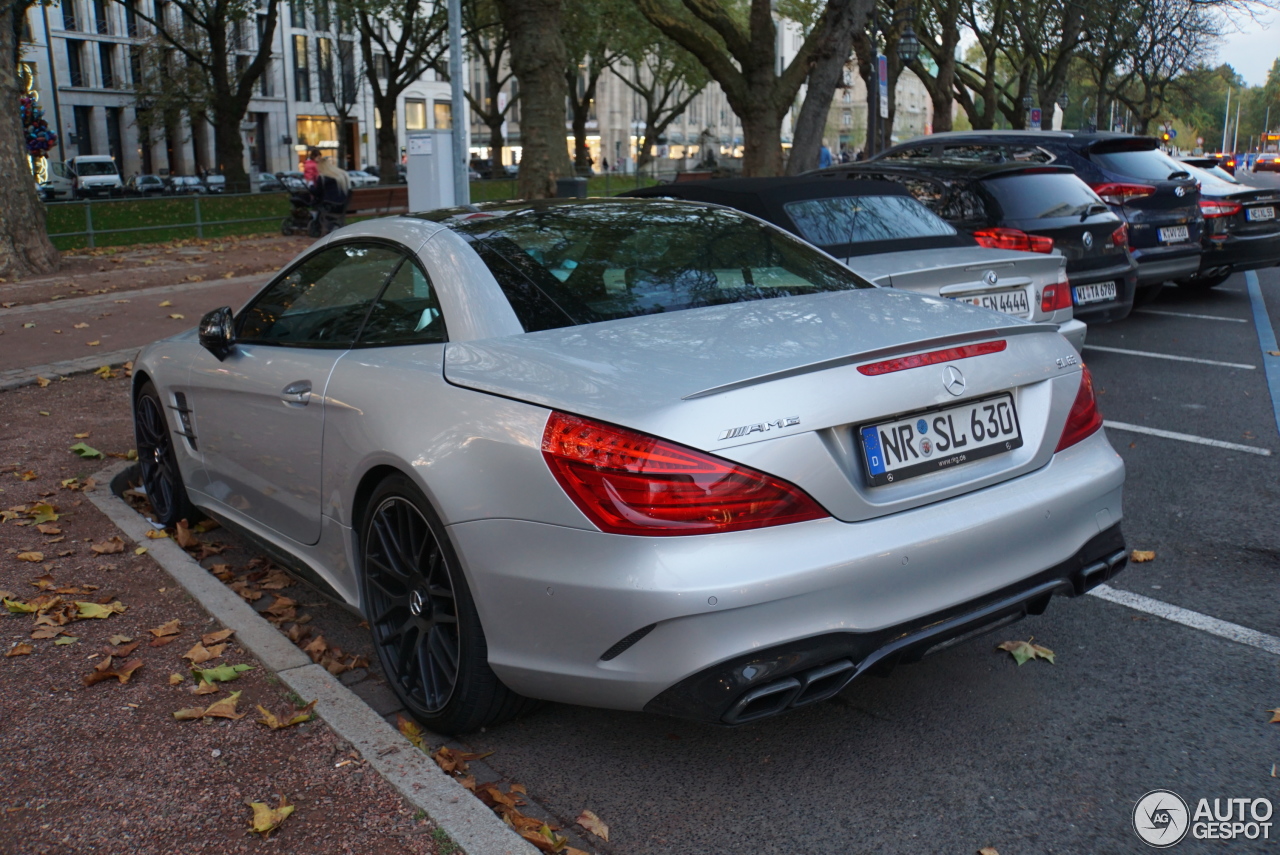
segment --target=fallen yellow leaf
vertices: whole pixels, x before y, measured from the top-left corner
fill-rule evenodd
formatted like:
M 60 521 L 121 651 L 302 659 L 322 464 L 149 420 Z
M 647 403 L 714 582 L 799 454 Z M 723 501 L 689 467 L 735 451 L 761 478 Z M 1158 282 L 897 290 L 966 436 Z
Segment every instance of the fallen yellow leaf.
M 978 851 L 978 855 L 999 855 L 998 851 L 993 847 L 984 847 Z
M 279 806 L 272 809 L 268 804 L 257 802 L 249 803 L 253 813 L 250 825 L 252 831 L 261 834 L 265 837 L 271 832 L 279 828 L 286 818 L 292 814 L 295 807 L 287 802 L 286 798 L 281 794 Z
M 114 536 L 108 540 L 99 544 L 92 544 L 91 549 L 94 553 L 101 554 L 116 554 L 124 551 L 125 545 L 122 539 L 118 536 Z
M 93 347 L 101 344 L 100 340 L 93 340 L 95 341 L 86 342 L 87 346 Z
M 46 378 L 42 377 L 37 377 L 36 381 L 38 386 L 42 388 L 46 387 L 50 385 L 51 381 Z
M 1280 723 L 1280 709 L 1267 710 L 1267 711 L 1273 713 L 1272 719 L 1270 719 L 1269 723 Z
M 23 481 L 30 481 L 35 480 L 38 476 L 33 470 L 29 470 L 22 473 L 15 473 L 18 478 Z
M 180 710 L 172 714 L 176 720 L 192 720 L 209 717 L 225 718 L 235 720 L 242 718 L 245 714 L 236 712 L 236 705 L 241 692 L 237 691 L 205 708 L 192 708 Z
M 89 327 L 88 323 L 81 322 L 81 323 L 74 324 L 73 328 L 78 329 L 84 329 Z
M 33 646 L 26 642 L 17 642 L 4 654 L 6 658 L 31 654 L 34 650 Z
M 173 305 L 170 300 L 164 300 L 157 305 L 162 308 L 169 307 Z
M 20 552 L 16 555 L 17 560 L 36 563 L 43 561 L 44 557 L 43 553 L 34 551 Z
M 291 716 L 287 713 L 283 716 L 278 717 L 273 713 L 261 705 L 256 706 L 263 717 L 257 720 L 258 723 L 263 724 L 274 730 L 285 728 L 306 722 L 313 718 L 312 712 L 318 699 L 310 702 L 301 710 Z
M 113 614 L 123 614 L 127 608 L 117 600 L 107 605 L 89 602 L 76 602 L 75 604 L 78 610 L 77 619 L 107 619 Z
M 608 843 L 609 837 L 609 830 L 607 825 L 593 812 L 589 810 L 582 810 L 576 820 L 577 824 Z
M 183 682 L 185 678 L 184 675 L 176 673 L 172 673 L 169 678 L 169 684 L 172 686 L 177 685 Z
M 150 539 L 163 539 L 169 537 L 168 532 L 162 529 L 158 530 L 153 529 L 146 532 L 146 537 Z
M 173 313 L 168 316 L 172 319 L 185 319 L 185 315 L 178 313 Z
M 156 637 L 170 636 L 179 634 L 181 623 L 180 619 L 173 619 L 158 627 L 147 630 Z
M 1131 560 L 1135 563 L 1143 563 L 1152 561 L 1156 556 L 1155 551 L 1133 549 L 1131 553 Z

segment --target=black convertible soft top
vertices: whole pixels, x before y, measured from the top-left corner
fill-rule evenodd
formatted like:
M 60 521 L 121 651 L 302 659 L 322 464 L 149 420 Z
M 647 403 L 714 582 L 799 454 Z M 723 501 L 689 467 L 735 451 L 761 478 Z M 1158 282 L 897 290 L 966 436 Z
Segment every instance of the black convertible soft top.
M 874 180 L 846 181 L 801 176 L 797 177 L 720 179 L 678 182 L 630 191 L 619 195 L 643 198 L 667 198 L 721 205 L 761 218 L 804 238 L 786 209 L 786 204 L 802 200 L 869 196 L 914 198 L 906 188 L 895 182 Z M 968 235 L 957 234 L 821 246 L 824 250 L 839 258 L 903 251 L 976 245 Z

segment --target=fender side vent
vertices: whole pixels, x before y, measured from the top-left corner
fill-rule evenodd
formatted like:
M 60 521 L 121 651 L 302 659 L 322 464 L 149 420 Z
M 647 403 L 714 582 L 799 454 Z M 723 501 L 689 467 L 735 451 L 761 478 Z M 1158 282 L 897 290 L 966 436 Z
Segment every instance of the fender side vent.
M 633 632 L 621 639 L 613 645 L 600 656 L 600 661 L 609 661 L 620 655 L 656 628 L 656 623 L 641 628 Z
M 191 411 L 188 406 L 185 393 L 179 391 L 174 393 L 175 405 L 170 407 L 177 413 L 182 428 L 178 433 L 187 439 L 192 451 L 198 451 L 197 440 L 192 428 Z

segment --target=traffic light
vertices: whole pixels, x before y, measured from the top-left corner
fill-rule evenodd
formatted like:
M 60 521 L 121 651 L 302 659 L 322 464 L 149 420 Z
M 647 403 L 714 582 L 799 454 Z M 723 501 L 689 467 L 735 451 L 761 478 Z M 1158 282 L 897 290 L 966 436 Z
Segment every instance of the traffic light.
M 1163 142 L 1168 143 L 1171 141 L 1171 137 L 1170 133 L 1166 130 L 1161 133 L 1161 139 Z

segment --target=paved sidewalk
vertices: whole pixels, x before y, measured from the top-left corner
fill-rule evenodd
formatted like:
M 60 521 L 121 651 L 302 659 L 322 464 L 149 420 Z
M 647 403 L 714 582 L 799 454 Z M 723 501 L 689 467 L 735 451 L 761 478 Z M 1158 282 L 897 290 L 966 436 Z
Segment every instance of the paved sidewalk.
M 0 309 L 0 383 L 7 379 L 3 372 L 34 367 L 41 369 L 72 360 L 98 360 L 97 364 L 108 364 L 115 351 L 136 350 L 150 342 L 192 328 L 207 311 L 222 306 L 240 307 L 269 277 L 265 273 L 222 280 L 184 283 L 143 290 L 83 297 Z

